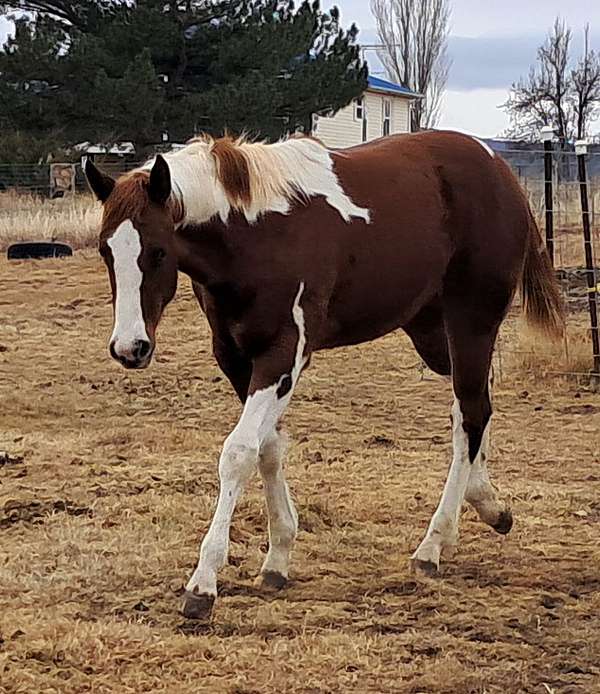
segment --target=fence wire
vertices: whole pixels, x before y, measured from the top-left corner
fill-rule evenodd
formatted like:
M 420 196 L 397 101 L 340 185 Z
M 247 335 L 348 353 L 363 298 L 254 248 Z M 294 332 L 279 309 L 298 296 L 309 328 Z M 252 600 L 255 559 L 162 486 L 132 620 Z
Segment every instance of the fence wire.
M 554 264 L 566 307 L 566 330 L 563 342 L 553 345 L 528 332 L 517 315 L 520 310 L 518 298 L 500 337 L 496 354 L 497 365 L 501 374 L 509 372 L 515 368 L 572 378 L 582 385 L 598 386 L 599 377 L 594 368 L 594 355 L 589 307 L 589 285 L 593 286 L 596 297 L 600 297 L 600 175 L 589 175 L 587 184 L 591 233 L 592 268 L 586 267 L 585 244 L 583 231 L 580 186 L 577 176 L 577 158 L 575 153 L 561 152 L 554 155 L 553 178 Z M 520 175 L 519 180 L 527 194 L 541 233 L 545 237 L 546 226 L 545 181 L 543 176 L 534 178 Z M 588 172 L 600 172 L 600 152 L 587 154 Z M 534 152 L 543 164 L 544 150 Z

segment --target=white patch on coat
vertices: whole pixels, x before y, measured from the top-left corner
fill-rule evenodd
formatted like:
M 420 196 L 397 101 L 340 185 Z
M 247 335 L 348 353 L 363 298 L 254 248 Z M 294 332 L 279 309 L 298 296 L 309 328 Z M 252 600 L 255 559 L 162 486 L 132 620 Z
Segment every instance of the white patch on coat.
M 458 538 L 458 527 L 460 515 L 471 471 L 471 465 L 469 458 L 468 436 L 463 427 L 463 417 L 459 402 L 456 398 L 452 409 L 453 429 L 453 458 L 439 505 L 431 520 L 425 537 L 412 557 L 415 560 L 430 563 L 438 567 L 442 550 L 447 549 L 452 550 L 456 545 Z
M 202 224 L 217 216 L 226 224 L 231 210 L 238 209 L 250 223 L 256 222 L 261 215 L 272 212 L 286 214 L 291 212 L 293 203 L 308 204 L 313 197 L 322 196 L 340 215 L 348 224 L 354 217 L 370 223 L 370 211 L 355 204 L 344 190 L 334 170 L 332 155 L 321 143 L 308 138 L 284 140 L 271 144 L 237 141 L 236 146 L 246 159 L 250 177 L 250 203 L 239 203 L 232 205 L 218 177 L 217 164 L 212 152 L 214 140 L 204 139 L 194 141 L 185 147 L 165 157 L 170 170 L 174 193 L 183 205 L 185 215 L 182 224 Z M 153 162 L 148 162 L 144 168 L 150 169 Z
M 465 495 L 465 499 L 475 508 L 481 520 L 492 526 L 497 523 L 504 508 L 498 501 L 496 491 L 491 483 L 487 467 L 487 458 L 489 447 L 491 420 L 486 426 L 482 439 L 479 451 L 475 460 L 472 464 Z
M 495 158 L 495 156 L 496 156 L 494 151 L 488 144 L 481 140 L 475 137 L 471 138 L 476 142 L 488 153 L 491 158 Z
M 276 434 L 276 425 L 290 402 L 294 388 L 306 360 L 304 353 L 306 342 L 304 312 L 300 305 L 305 283 L 301 282 L 292 307 L 292 316 L 298 331 L 298 339 L 291 373 L 282 375 L 274 385 L 256 391 L 247 398 L 239 421 L 225 441 L 219 463 L 220 488 L 217 506 L 209 529 L 202 543 L 198 565 L 187 585 L 187 591 L 216 596 L 217 588 L 217 572 L 227 561 L 231 520 L 238 499 L 250 477 L 254 474 L 261 452 Z M 278 397 L 278 388 L 288 376 L 292 379 L 291 387 L 284 396 Z M 287 503 L 287 490 L 278 489 L 277 493 L 280 497 L 275 503 Z M 280 562 L 277 569 L 282 571 L 285 567 Z
M 114 327 L 111 339 L 117 354 L 129 356 L 137 340 L 149 341 L 142 310 L 141 289 L 143 274 L 138 264 L 142 248 L 139 233 L 135 228 L 130 220 L 125 220 L 117 228 L 113 235 L 107 241 L 112 253 L 116 288 L 114 312 Z
M 491 482 L 487 467 L 487 459 L 489 454 L 490 442 L 491 417 L 485 428 L 477 456 L 471 467 L 470 475 L 465 494 L 465 498 L 476 510 L 481 520 L 493 527 L 498 521 L 502 512 L 506 510 L 505 506 L 500 503 L 497 497 L 497 492 Z M 488 390 L 491 403 L 493 397 L 494 369 L 491 365 L 488 377 Z

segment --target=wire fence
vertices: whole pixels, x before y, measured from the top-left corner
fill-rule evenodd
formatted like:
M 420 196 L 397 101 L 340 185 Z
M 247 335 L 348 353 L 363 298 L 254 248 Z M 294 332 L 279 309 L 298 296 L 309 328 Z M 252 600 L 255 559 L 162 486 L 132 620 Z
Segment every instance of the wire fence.
M 0 192 L 13 191 L 29 193 L 51 198 L 61 197 L 68 192 L 84 192 L 88 190 L 81 163 L 30 164 L 20 164 L 0 163 Z M 100 159 L 103 170 L 113 175 L 119 175 L 138 166 L 143 163 L 132 157 L 116 158 Z M 56 180 L 56 171 L 64 171 L 68 166 L 72 172 L 70 177 L 62 182 Z
M 550 230 L 554 265 L 564 299 L 566 311 L 566 330 L 564 339 L 560 344 L 554 345 L 529 332 L 517 317 L 520 307 L 517 300 L 513 313 L 503 328 L 496 352 L 496 360 L 499 373 L 514 371 L 514 365 L 540 373 L 573 378 L 580 384 L 597 390 L 600 386 L 600 356 L 598 346 L 597 318 L 593 318 L 591 304 L 600 294 L 600 152 L 594 151 L 584 156 L 587 171 L 593 172 L 586 182 L 586 199 L 589 212 L 589 239 L 585 239 L 582 187 L 579 177 L 579 160 L 575 152 L 552 152 L 551 178 L 525 175 L 524 171 L 531 171 L 531 166 L 513 167 L 527 195 L 544 240 Z M 543 175 L 544 149 L 526 153 L 537 158 L 537 165 Z M 551 184 L 551 198 L 547 197 L 547 183 Z M 523 152 L 518 150 L 517 154 L 520 159 Z M 507 160 L 511 162 L 509 150 Z
M 587 256 L 583 228 L 581 185 L 578 179 L 578 159 L 574 152 L 556 152 L 552 154 L 551 181 L 553 188 L 550 203 L 546 196 L 548 180 L 544 177 L 544 157 L 547 153 L 542 148 L 526 151 L 505 149 L 501 153 L 511 165 L 528 197 L 542 234 L 546 235 L 549 217 L 552 221 L 554 266 L 563 292 L 567 313 L 567 331 L 562 345 L 551 347 L 528 333 L 516 316 L 520 306 L 515 306 L 501 333 L 496 354 L 497 369 L 500 375 L 516 366 L 538 372 L 572 377 L 585 384 L 600 384 L 600 357 L 593 345 L 594 323 L 591 313 L 590 298 L 600 297 L 600 151 L 591 151 L 585 159 L 590 176 L 587 187 L 588 195 L 590 235 Z M 0 192 L 10 190 L 48 198 L 81 199 L 77 194 L 88 190 L 80 163 L 38 165 L 0 164 Z M 79 208 L 72 210 L 70 222 L 79 230 L 88 225 L 88 235 L 83 234 L 74 245 L 82 247 L 94 236 L 97 222 L 93 214 Z M 139 166 L 140 162 L 133 157 L 99 158 L 104 170 L 114 176 Z M 7 215 L 7 205 L 3 207 L 0 199 L 0 237 L 2 233 L 2 217 Z M 40 223 L 41 216 L 36 213 L 31 218 L 35 224 Z M 28 206 L 39 209 L 40 203 L 31 200 Z M 52 210 L 55 215 L 61 208 L 55 206 Z

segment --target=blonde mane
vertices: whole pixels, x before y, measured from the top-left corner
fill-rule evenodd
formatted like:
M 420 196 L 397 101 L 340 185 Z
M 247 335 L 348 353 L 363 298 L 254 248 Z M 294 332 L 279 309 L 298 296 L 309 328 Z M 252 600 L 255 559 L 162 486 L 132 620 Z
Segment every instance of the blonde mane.
M 180 150 L 166 155 L 171 174 L 174 200 L 183 210 L 182 223 L 203 223 L 216 216 L 226 222 L 232 210 L 242 213 L 251 224 L 263 214 L 270 212 L 289 214 L 294 203 L 307 203 L 311 197 L 322 196 L 348 223 L 354 216 L 369 222 L 369 210 L 356 206 L 342 188 L 333 167 L 331 154 L 317 139 L 306 137 L 293 137 L 271 144 L 227 137 L 216 139 L 205 135 L 193 140 Z

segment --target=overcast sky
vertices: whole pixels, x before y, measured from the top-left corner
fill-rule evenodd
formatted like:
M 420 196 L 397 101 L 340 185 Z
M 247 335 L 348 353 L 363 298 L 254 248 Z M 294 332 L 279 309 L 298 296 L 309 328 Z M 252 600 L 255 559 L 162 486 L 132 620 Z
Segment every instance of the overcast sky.
M 543 41 L 556 16 L 560 15 L 570 23 L 579 44 L 582 29 L 586 21 L 590 23 L 592 31 L 592 46 L 600 51 L 600 0 L 524 0 L 450 0 L 453 10 L 450 53 L 453 62 L 450 74 L 449 87 L 445 99 L 441 126 L 462 130 L 483 136 L 497 136 L 508 124 L 505 114 L 497 107 L 506 100 L 510 84 L 528 71 L 530 65 L 535 59 L 536 49 Z M 345 26 L 355 22 L 361 30 L 360 41 L 364 43 L 375 43 L 377 39 L 374 20 L 369 10 L 370 0 L 323 0 L 323 6 L 327 8 L 334 4 L 340 8 Z M 381 70 L 373 52 L 366 52 L 375 73 Z M 0 39 L 4 38 L 7 25 L 0 20 Z

